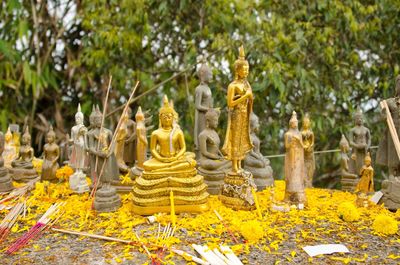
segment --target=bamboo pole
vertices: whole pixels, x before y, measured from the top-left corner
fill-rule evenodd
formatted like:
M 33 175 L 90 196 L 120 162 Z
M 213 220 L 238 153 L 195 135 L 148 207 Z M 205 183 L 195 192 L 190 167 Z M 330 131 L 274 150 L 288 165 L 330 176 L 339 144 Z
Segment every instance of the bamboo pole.
M 391 115 L 390 110 L 387 104 L 386 100 L 384 100 L 380 102 L 380 107 L 386 111 L 386 117 L 389 130 L 395 147 L 395 149 L 399 159 L 400 159 L 400 143 L 396 129 Z

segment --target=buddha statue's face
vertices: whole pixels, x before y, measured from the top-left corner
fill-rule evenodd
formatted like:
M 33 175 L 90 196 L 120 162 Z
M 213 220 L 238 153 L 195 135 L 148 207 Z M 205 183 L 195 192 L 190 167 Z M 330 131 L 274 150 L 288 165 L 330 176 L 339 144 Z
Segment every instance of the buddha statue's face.
M 303 121 L 303 128 L 306 130 L 310 128 L 310 120 L 308 118 L 304 118 Z
M 340 147 L 342 151 L 342 152 L 347 153 L 349 149 L 349 145 L 347 144 L 341 144 Z
M 365 158 L 364 162 L 366 166 L 370 166 L 371 164 L 371 159 L 367 158 Z
M 94 117 L 93 120 L 93 126 L 97 127 L 95 128 L 99 128 L 101 127 L 101 123 L 102 117 L 98 116 L 99 117 Z
M 12 134 L 6 134 L 5 137 L 5 142 L 10 142 L 12 139 Z
M 163 128 L 167 129 L 172 128 L 173 122 L 173 114 L 171 113 L 164 113 L 160 115 L 160 120 L 162 128 Z
M 361 115 L 356 115 L 355 118 L 355 124 L 359 126 L 363 125 L 363 119 Z
M 55 136 L 54 135 L 49 133 L 46 138 L 47 138 L 47 142 L 51 144 L 52 142 L 53 144 L 55 140 Z
M 81 115 L 76 115 L 75 118 L 76 125 L 80 125 L 83 124 L 83 119 Z
M 201 82 L 207 83 L 211 81 L 212 79 L 212 73 L 210 69 L 206 69 L 200 73 L 200 78 Z
M 209 117 L 207 121 L 209 126 L 209 128 L 214 129 L 218 127 L 218 123 L 219 117 L 217 115 L 213 115 Z
M 245 64 L 238 65 L 237 70 L 236 68 L 238 78 L 242 79 L 247 78 L 247 77 L 249 73 L 249 65 L 247 63 L 243 63 Z
M 293 120 L 291 121 L 290 122 L 290 128 L 294 129 L 298 128 L 298 121 L 297 120 Z
M 23 145 L 29 145 L 31 140 L 31 137 L 28 135 L 26 135 L 22 137 L 21 141 Z

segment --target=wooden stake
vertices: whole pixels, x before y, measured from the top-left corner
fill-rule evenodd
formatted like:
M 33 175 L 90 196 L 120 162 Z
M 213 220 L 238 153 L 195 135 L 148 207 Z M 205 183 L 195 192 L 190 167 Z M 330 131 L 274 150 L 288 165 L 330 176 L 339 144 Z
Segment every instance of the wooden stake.
M 391 115 L 390 110 L 387 104 L 386 100 L 384 100 L 380 102 L 380 105 L 382 109 L 385 109 L 386 113 L 387 122 L 390 133 L 395 147 L 395 149 L 399 159 L 400 159 L 400 143 L 396 129 Z

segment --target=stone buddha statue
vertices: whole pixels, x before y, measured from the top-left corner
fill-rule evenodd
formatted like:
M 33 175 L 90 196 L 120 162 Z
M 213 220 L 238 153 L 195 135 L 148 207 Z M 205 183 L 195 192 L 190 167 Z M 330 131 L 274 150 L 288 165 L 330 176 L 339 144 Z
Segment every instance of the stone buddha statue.
M 270 186 L 274 186 L 273 171 L 270 165 L 270 161 L 266 158 L 263 155 L 260 151 L 260 144 L 261 142 L 257 135 L 260 126 L 259 119 L 256 114 L 252 111 L 250 118 L 250 135 L 251 141 L 253 145 L 253 149 L 247 154 L 244 160 L 244 168 L 253 174 L 254 181 L 257 186 L 257 189 L 260 191 Z
M 357 174 L 353 174 L 351 169 L 354 163 L 350 159 L 348 155 L 349 149 L 349 144 L 345 136 L 343 134 L 340 142 L 341 158 L 341 182 L 342 190 L 347 191 L 354 191 L 356 185 L 358 181 L 358 176 Z
M 2 156 L 1 156 L 4 150 L 5 141 L 5 138 L 2 132 L 0 132 L 0 192 L 8 192 L 14 189 L 14 187 L 12 183 L 11 178 L 9 174 L 8 169 L 4 167 L 4 160 Z
M 133 190 L 133 210 L 136 214 L 145 215 L 150 215 L 159 212 L 170 212 L 170 191 L 173 191 L 175 200 L 175 212 L 200 212 L 208 209 L 207 199 L 209 195 L 206 191 L 207 187 L 204 183 L 202 176 L 198 175 L 195 167 L 196 163 L 193 153 L 186 152 L 186 146 L 183 132 L 178 126 L 174 126 L 175 111 L 170 104 L 167 97 L 164 95 L 163 104 L 159 113 L 160 128 L 156 130 L 151 134 L 150 147 L 152 157 L 143 163 L 144 170 L 141 176 L 136 178 Z
M 34 157 L 34 151 L 31 145 L 31 135 L 27 126 L 24 133 L 22 137 L 22 145 L 20 146 L 19 153 L 18 157 L 11 163 L 12 167 L 10 171 L 14 180 L 18 181 L 27 182 L 34 179 L 38 177 L 37 173 L 33 166 L 32 161 Z
M 210 88 L 208 84 L 212 78 L 212 72 L 208 65 L 204 61 L 200 67 L 198 71 L 198 76 L 200 80 L 200 84 L 196 87 L 195 92 L 195 109 L 196 107 L 195 116 L 194 139 L 194 148 L 197 156 L 200 149 L 198 139 L 200 133 L 205 129 L 206 123 L 205 115 L 207 111 L 213 107 L 213 102 L 212 93 Z
M 136 123 L 132 118 L 131 120 L 132 113 L 132 109 L 128 107 L 127 112 L 128 120 L 127 118 L 126 124 L 127 134 L 125 138 L 124 154 L 123 157 L 124 161 L 128 167 L 132 167 L 135 165 L 136 155 L 136 143 L 137 139 L 136 130 Z
M 352 152 L 351 158 L 354 162 L 354 171 L 351 173 L 359 174 L 361 169 L 364 164 L 364 159 L 370 147 L 371 143 L 371 138 L 369 129 L 363 125 L 363 115 L 361 109 L 358 107 L 356 112 L 354 116 L 355 127 L 350 130 L 349 137 L 349 141 Z
M 9 168 L 11 168 L 11 165 L 12 161 L 16 159 L 18 155 L 17 148 L 16 144 L 15 144 L 13 135 L 10 129 L 10 127 L 8 127 L 8 129 L 5 135 L 5 139 L 4 150 L 2 156 L 4 160 L 4 167 Z
M 75 126 L 72 127 L 71 131 L 71 135 L 72 149 L 70 163 L 71 167 L 75 170 L 74 175 L 70 176 L 69 181 L 70 187 L 74 192 L 79 193 L 83 193 L 89 191 L 89 187 L 86 179 L 86 175 L 82 172 L 87 166 L 88 162 L 87 145 L 88 145 L 87 136 L 88 131 L 84 123 L 84 115 L 81 111 L 80 103 L 77 112 L 75 115 Z
M 212 108 L 206 112 L 205 117 L 206 128 L 199 134 L 198 138 L 199 149 L 200 153 L 197 161 L 198 163 L 198 171 L 200 175 L 204 176 L 205 183 L 209 186 L 207 190 L 210 194 L 219 194 L 225 176 L 227 172 L 231 170 L 231 165 L 230 161 L 226 160 L 223 156 L 220 150 L 220 139 L 216 131 L 215 131 L 218 126 L 218 122 L 220 111 Z
M 112 137 L 112 133 L 108 128 L 101 127 L 102 119 L 102 114 L 97 106 L 92 113 L 90 119 L 92 128 L 88 133 L 88 151 L 91 156 L 90 166 L 91 164 L 91 172 L 94 183 L 100 179 L 99 186 L 100 187 L 95 194 L 94 207 L 96 211 L 103 212 L 111 212 L 116 210 L 120 207 L 121 203 L 120 197 L 117 193 L 116 188 L 111 186 L 113 180 L 119 180 L 119 174 L 117 162 L 115 157 L 114 148 L 110 145 Z M 103 173 L 100 177 L 101 168 L 104 167 Z M 96 166 L 96 156 L 98 161 Z
M 55 133 L 52 126 L 51 125 L 49 131 L 47 134 L 46 138 L 47 142 L 44 147 L 44 157 L 42 167 L 41 181 L 42 180 L 55 182 L 53 181 L 57 181 L 56 172 L 59 167 L 58 160 L 60 155 L 60 151 L 59 146 L 55 143 L 56 137 Z

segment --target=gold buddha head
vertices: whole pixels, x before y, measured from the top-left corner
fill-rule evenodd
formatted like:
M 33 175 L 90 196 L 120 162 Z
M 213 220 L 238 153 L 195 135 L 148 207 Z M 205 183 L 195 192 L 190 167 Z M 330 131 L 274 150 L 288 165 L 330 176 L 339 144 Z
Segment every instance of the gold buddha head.
M 55 142 L 56 135 L 53 129 L 52 125 L 50 125 L 49 130 L 46 136 L 46 139 L 49 144 L 50 142 L 50 144 Z
M 139 107 L 135 116 L 136 123 L 137 122 L 142 121 L 146 120 L 145 119 L 144 115 L 140 106 Z
M 364 163 L 366 166 L 370 166 L 371 164 L 372 159 L 371 158 L 370 153 L 368 152 L 365 157 L 364 159 Z
M 360 107 L 358 106 L 355 114 L 354 115 L 354 120 L 355 124 L 359 126 L 363 125 L 363 114 Z
M 31 135 L 30 135 L 28 126 L 26 126 L 25 129 L 25 131 L 22 137 L 21 141 L 23 145 L 30 145 L 31 139 Z
M 245 54 L 243 44 L 239 49 L 239 57 L 234 63 L 235 79 L 246 79 L 249 73 L 249 64 L 247 60 L 245 58 Z
M 12 133 L 11 132 L 10 128 L 9 126 L 5 135 L 5 142 L 8 143 L 12 141 L 13 137 Z
M 79 103 L 77 113 L 75 115 L 75 119 L 76 125 L 80 125 L 83 124 L 84 119 L 84 115 L 81 111 L 81 106 Z
M 289 127 L 292 129 L 297 129 L 298 127 L 297 113 L 294 111 L 293 110 L 291 118 L 289 122 Z
M 163 128 L 168 129 L 172 128 L 176 113 L 172 106 L 170 104 L 166 95 L 164 95 L 163 102 L 163 106 L 160 108 L 159 115 L 160 126 Z
M 218 122 L 220 114 L 220 110 L 219 109 L 209 108 L 205 115 L 206 123 L 208 128 L 214 129 L 218 127 Z
M 340 148 L 342 152 L 347 153 L 349 149 L 349 144 L 344 134 L 343 133 L 340 141 Z
M 197 73 L 197 74 L 199 78 L 201 83 L 208 83 L 212 78 L 212 72 L 207 63 L 203 60 L 201 65 Z
M 253 112 L 250 115 L 250 131 L 253 132 L 257 133 L 259 130 L 260 125 L 259 123 L 259 119 L 257 115 Z
M 306 113 L 304 117 L 303 116 L 302 126 L 303 130 L 307 130 L 310 129 L 311 125 L 310 116 L 309 118 L 309 113 Z

